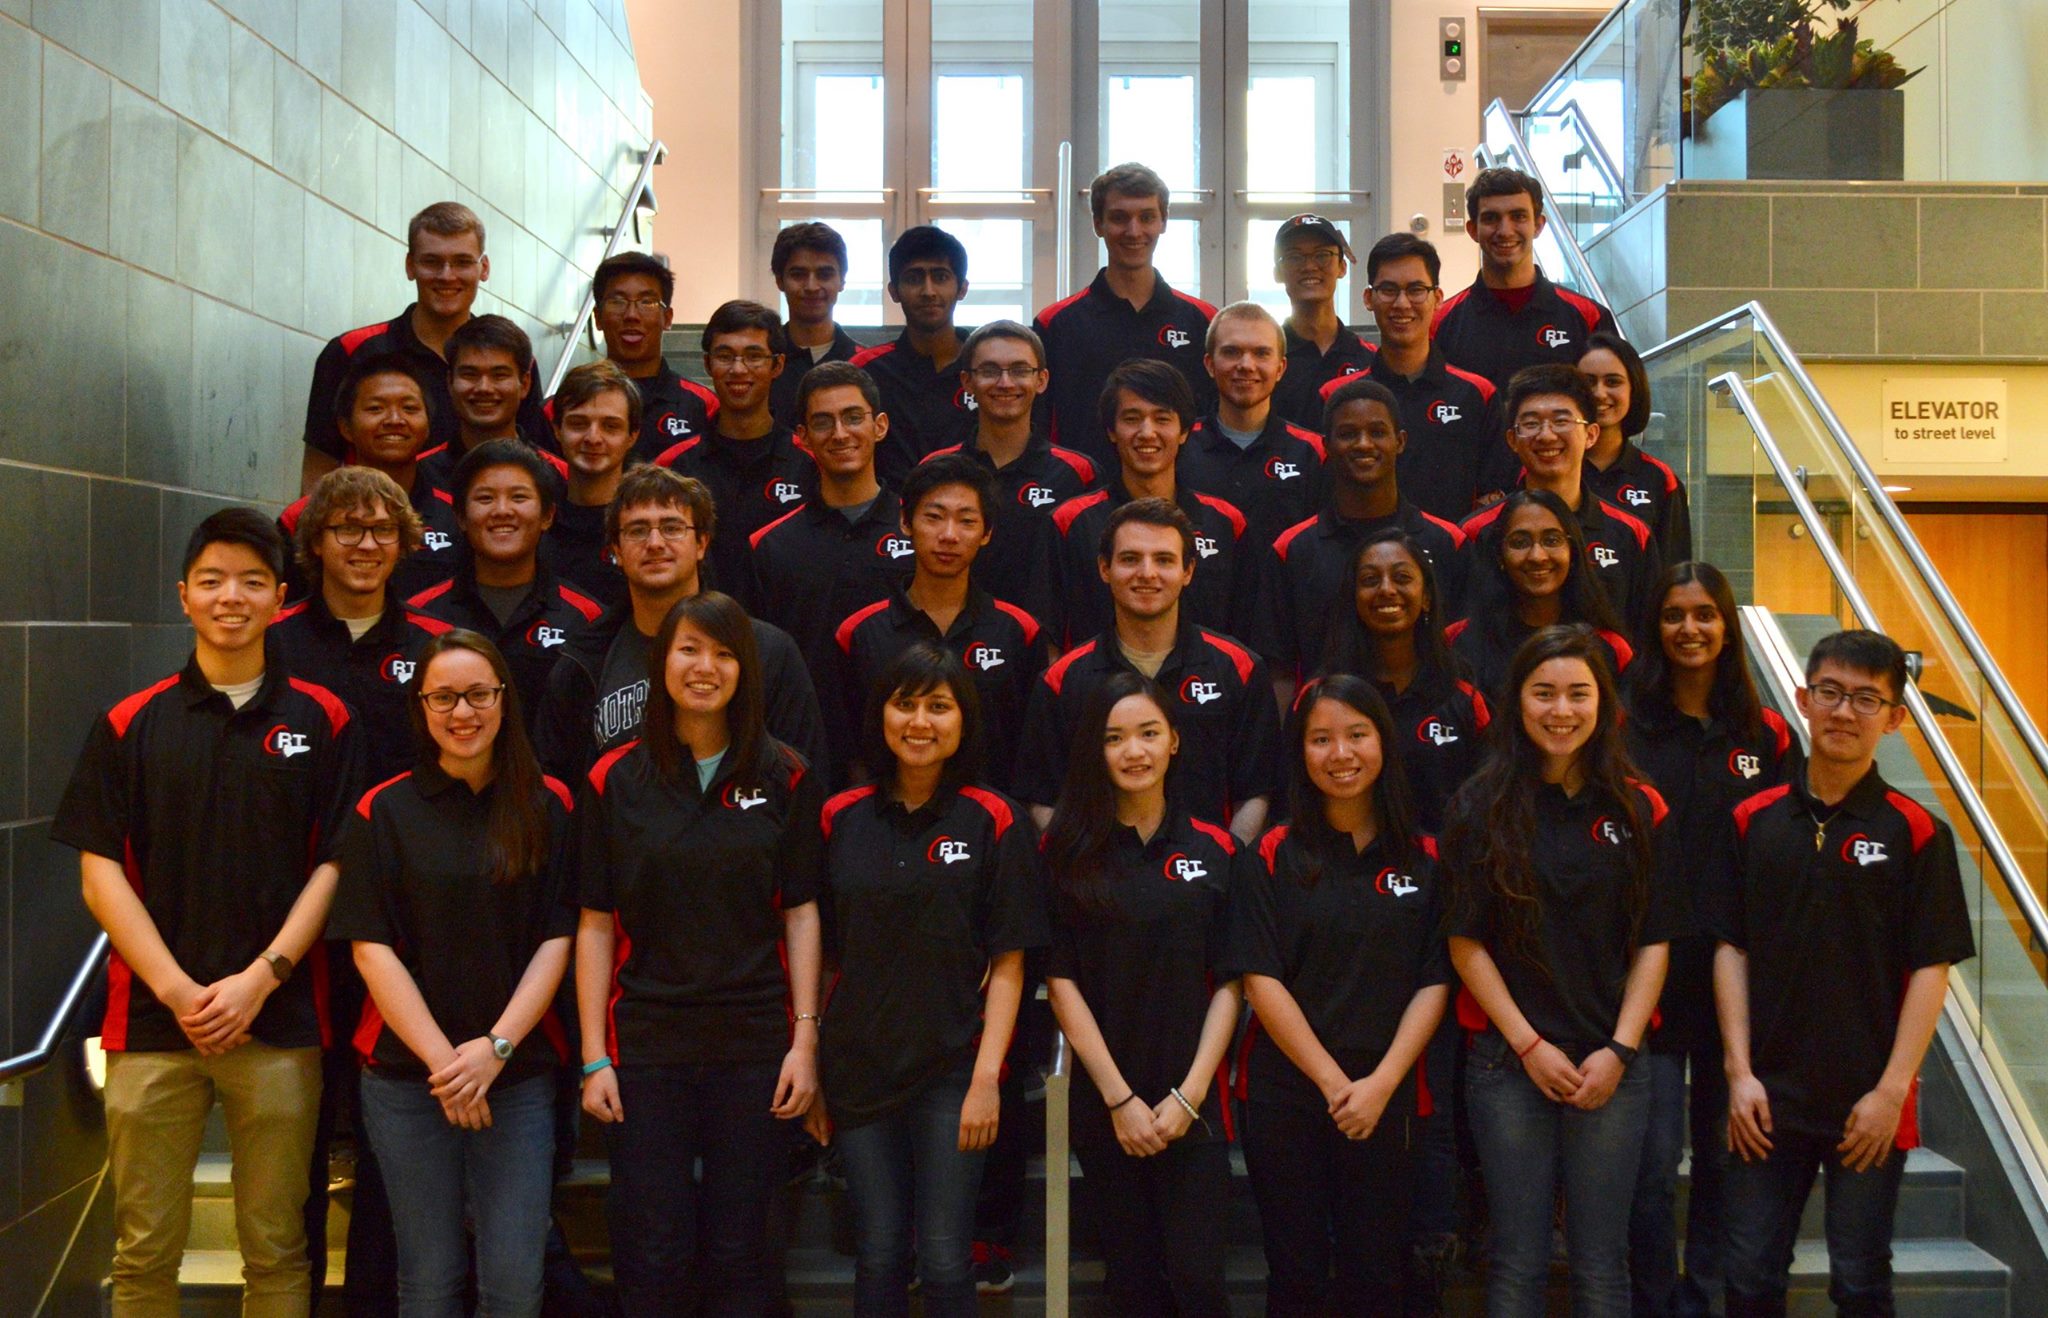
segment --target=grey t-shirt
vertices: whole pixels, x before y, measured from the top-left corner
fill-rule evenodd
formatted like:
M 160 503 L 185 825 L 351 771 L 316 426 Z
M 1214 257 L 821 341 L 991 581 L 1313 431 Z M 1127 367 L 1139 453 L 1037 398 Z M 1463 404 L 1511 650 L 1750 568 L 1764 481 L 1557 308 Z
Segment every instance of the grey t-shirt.
M 533 591 L 532 583 L 506 588 L 477 585 L 477 593 L 503 627 Z
M 649 687 L 647 676 L 647 651 L 651 641 L 627 621 L 614 639 L 605 657 L 600 673 L 594 710 L 593 745 L 601 755 L 638 735 Z

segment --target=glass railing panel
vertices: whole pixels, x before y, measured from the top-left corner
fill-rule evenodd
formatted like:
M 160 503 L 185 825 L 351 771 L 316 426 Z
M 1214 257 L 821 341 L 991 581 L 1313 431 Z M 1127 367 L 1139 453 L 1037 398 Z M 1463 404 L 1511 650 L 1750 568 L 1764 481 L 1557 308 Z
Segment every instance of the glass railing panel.
M 1605 304 L 1607 300 L 1577 244 L 1570 224 L 1556 223 L 1546 225 L 1534 243 L 1537 262 L 1546 274 L 1556 282 Z M 1506 165 L 1541 177 L 1540 169 L 1522 137 L 1519 126 L 1498 100 L 1488 106 L 1482 121 L 1483 132 L 1479 152 L 1482 165 Z

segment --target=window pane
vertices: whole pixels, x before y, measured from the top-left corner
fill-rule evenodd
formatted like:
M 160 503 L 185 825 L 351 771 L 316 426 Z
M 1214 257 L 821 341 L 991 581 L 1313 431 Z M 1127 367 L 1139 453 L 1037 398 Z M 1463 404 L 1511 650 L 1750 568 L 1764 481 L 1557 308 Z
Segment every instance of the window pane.
M 1171 218 L 1154 251 L 1154 266 L 1173 289 L 1200 296 L 1203 291 L 1200 286 L 1198 252 L 1200 221 Z M 1106 249 L 1101 259 L 1106 261 Z
M 1103 168 L 1134 161 L 1148 165 L 1163 178 L 1169 189 L 1191 189 L 1197 186 L 1197 154 L 1196 77 L 1192 74 L 1163 73 L 1159 74 L 1116 74 L 1105 78 L 1103 100 Z
M 1350 60 L 1350 7 L 1345 0 L 1249 0 L 1249 68 L 1247 184 L 1252 191 L 1341 190 L 1364 185 L 1350 180 L 1350 122 L 1346 104 L 1352 76 Z
M 883 145 L 886 133 L 881 0 L 782 0 L 781 78 L 783 138 L 780 183 L 790 187 L 837 189 L 870 194 L 883 187 Z
M 812 167 L 812 185 L 821 189 L 871 190 L 883 187 L 883 78 L 879 75 L 845 74 L 821 74 L 812 79 L 813 120 L 807 137 L 817 145 Z
M 1276 318 L 1285 319 L 1291 309 L 1284 287 L 1274 276 L 1273 240 L 1281 221 L 1276 219 L 1254 219 L 1247 222 L 1246 242 L 1248 286 L 1247 297 L 1272 311 Z M 1347 324 L 1364 323 L 1369 320 L 1362 303 L 1363 267 L 1354 265 L 1336 289 L 1335 308 L 1340 320 Z M 1355 246 L 1352 222 L 1337 218 L 1336 225 Z
M 941 226 L 962 241 L 968 251 L 969 291 L 955 318 L 960 326 L 973 326 L 999 319 L 1027 321 L 1035 308 L 1030 305 L 1031 224 L 1027 221 L 1014 219 L 946 219 Z
M 1327 147 L 1327 137 L 1317 119 L 1317 80 L 1313 74 L 1251 76 L 1247 100 L 1247 124 L 1250 147 L 1245 186 L 1255 194 L 1313 192 L 1317 187 L 1325 157 L 1318 150 Z
M 1021 74 L 942 73 L 934 80 L 933 187 L 961 191 L 1011 192 L 1026 186 L 1030 145 L 1026 113 L 1025 80 Z
M 848 249 L 848 268 L 845 287 L 837 302 L 834 318 L 839 324 L 849 326 L 875 326 L 883 323 L 883 306 L 885 301 L 886 265 L 882 220 L 878 219 L 857 219 L 818 215 L 787 218 L 785 225 L 814 219 L 828 224 L 842 236 Z M 789 313 L 785 302 L 781 310 L 785 316 Z

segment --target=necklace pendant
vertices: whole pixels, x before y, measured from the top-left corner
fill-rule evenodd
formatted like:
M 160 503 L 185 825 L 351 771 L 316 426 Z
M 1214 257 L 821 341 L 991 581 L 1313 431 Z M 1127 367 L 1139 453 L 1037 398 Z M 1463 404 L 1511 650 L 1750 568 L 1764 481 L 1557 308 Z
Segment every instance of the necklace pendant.
M 1823 848 L 1825 832 L 1825 822 L 1817 825 L 1814 841 L 1814 845 L 1816 853 L 1820 852 Z

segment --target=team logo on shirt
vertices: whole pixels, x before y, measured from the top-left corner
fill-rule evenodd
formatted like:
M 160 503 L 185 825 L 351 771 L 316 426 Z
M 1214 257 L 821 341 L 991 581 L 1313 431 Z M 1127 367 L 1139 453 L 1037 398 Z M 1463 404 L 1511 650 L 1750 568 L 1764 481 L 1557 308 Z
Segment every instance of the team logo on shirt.
M 1762 770 L 1760 756 L 1738 750 L 1732 753 L 1729 762 L 1730 772 L 1745 779 L 1752 779 L 1760 775 Z
M 1617 552 L 1598 542 L 1588 543 L 1588 552 L 1598 567 L 1605 568 L 1611 568 L 1619 565 L 1621 560 Z
M 1393 867 L 1387 867 L 1380 872 L 1375 881 L 1375 889 L 1383 894 L 1397 897 L 1405 897 L 1418 891 L 1418 886 L 1411 876 L 1399 873 Z
M 296 755 L 311 751 L 310 738 L 305 734 L 291 731 L 286 725 L 278 724 L 266 733 L 262 743 L 266 753 L 288 759 Z
M 877 554 L 894 560 L 914 555 L 914 548 L 909 538 L 899 535 L 887 535 L 877 542 L 876 549 Z
M 1057 496 L 1053 490 L 1043 485 L 1025 484 L 1018 492 L 1018 501 L 1034 509 L 1046 507 L 1057 502 Z
M 1459 741 L 1460 735 L 1453 726 L 1440 719 L 1432 717 L 1424 720 L 1417 728 L 1416 734 L 1418 739 L 1440 747 Z
M 444 551 L 452 547 L 452 537 L 445 532 L 429 529 L 423 532 L 423 544 L 425 549 L 430 552 L 439 552 Z
M 657 427 L 664 433 L 673 438 L 684 438 L 694 433 L 687 419 L 672 412 L 663 415 L 657 422 Z
M 1166 879 L 1182 882 L 1190 882 L 1207 877 L 1208 871 L 1201 860 L 1188 856 L 1183 853 L 1175 853 L 1166 860 L 1163 872 Z
M 963 841 L 953 839 L 947 836 L 941 836 L 932 843 L 928 850 L 927 857 L 929 862 L 948 865 L 969 860 L 971 856 L 968 844 Z
M 1538 336 L 1541 343 L 1547 348 L 1555 349 L 1567 346 L 1572 342 L 1572 336 L 1569 331 L 1547 324 L 1539 330 Z
M 1184 680 L 1179 689 L 1179 693 L 1184 702 L 1205 705 L 1222 697 L 1223 691 L 1218 683 L 1191 676 Z
M 1620 492 L 1624 501 L 1631 506 L 1640 507 L 1647 506 L 1652 503 L 1652 496 L 1649 491 L 1633 486 L 1623 486 Z
M 526 635 L 526 640 L 529 645 L 544 649 L 549 649 L 565 644 L 567 637 L 566 629 L 541 622 L 534 625 Z
M 778 504 L 785 504 L 798 501 L 803 497 L 802 489 L 797 482 L 784 480 L 773 480 L 764 487 L 764 494 L 767 499 Z
M 987 672 L 1006 662 L 999 648 L 985 643 L 976 643 L 968 648 L 964 657 L 967 664 L 982 672 Z
M 1175 349 L 1184 348 L 1192 342 L 1191 336 L 1185 331 L 1174 327 L 1163 327 L 1158 336 L 1158 341 L 1164 346 Z
M 953 402 L 956 409 L 973 412 L 978 410 L 978 402 L 973 393 L 963 384 L 956 392 Z
M 1283 481 L 1299 477 L 1302 473 L 1298 464 L 1275 458 L 1268 461 L 1265 472 L 1272 480 Z
M 1462 419 L 1462 411 L 1458 405 L 1443 401 L 1439 401 L 1430 408 L 1428 415 L 1433 422 L 1440 424 L 1448 424 Z
M 736 783 L 728 783 L 723 798 L 726 805 L 730 808 L 737 808 L 743 812 L 766 803 L 767 799 L 766 793 L 760 790 L 741 791 Z
M 1604 815 L 1596 819 L 1592 827 L 1591 836 L 1596 843 L 1609 846 L 1621 846 L 1630 838 L 1631 832 L 1626 826 Z
M 393 653 L 385 658 L 380 666 L 380 675 L 388 682 L 402 684 L 410 681 L 416 669 L 415 661 L 407 660 L 397 653 Z
M 1216 537 L 1198 536 L 1194 540 L 1199 559 L 1205 559 L 1214 556 L 1221 551 Z
M 1884 842 L 1871 839 L 1859 832 L 1846 839 L 1841 852 L 1842 859 L 1865 867 L 1883 862 L 1889 859 Z

